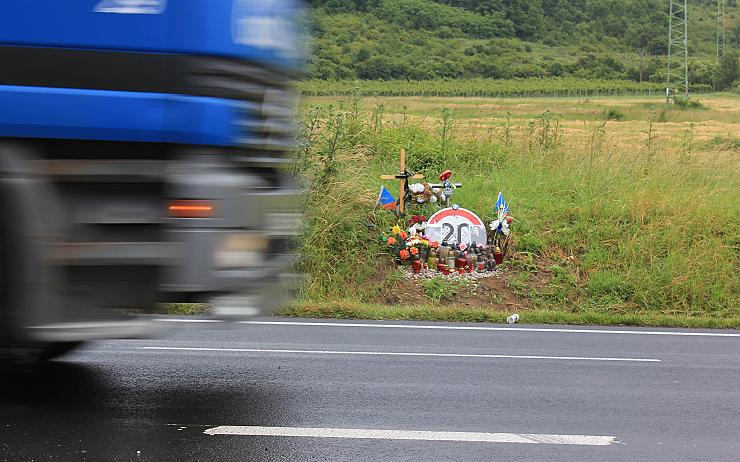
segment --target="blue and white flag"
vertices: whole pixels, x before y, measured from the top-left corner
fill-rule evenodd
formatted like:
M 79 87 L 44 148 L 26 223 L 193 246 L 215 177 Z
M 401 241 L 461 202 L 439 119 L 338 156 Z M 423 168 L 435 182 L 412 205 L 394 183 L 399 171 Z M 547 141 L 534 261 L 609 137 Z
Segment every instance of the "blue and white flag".
M 499 220 L 503 220 L 503 219 L 510 211 L 508 205 L 505 200 L 502 192 L 499 192 L 495 207 Z
M 390 192 L 385 186 L 381 186 L 379 195 L 376 203 L 380 205 L 383 208 L 389 210 L 394 210 L 396 206 L 396 200 Z

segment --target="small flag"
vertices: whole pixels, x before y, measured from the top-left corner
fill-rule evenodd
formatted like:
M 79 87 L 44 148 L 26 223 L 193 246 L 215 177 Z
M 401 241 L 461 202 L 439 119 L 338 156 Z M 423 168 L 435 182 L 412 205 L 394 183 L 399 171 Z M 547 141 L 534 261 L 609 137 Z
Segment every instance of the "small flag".
M 501 191 L 499 194 L 496 203 L 496 210 L 499 220 L 503 220 L 503 219 L 510 211 L 508 206 Z
M 381 186 L 379 195 L 376 203 L 380 205 L 383 208 L 387 210 L 395 210 L 396 204 L 396 200 L 390 192 L 385 186 Z

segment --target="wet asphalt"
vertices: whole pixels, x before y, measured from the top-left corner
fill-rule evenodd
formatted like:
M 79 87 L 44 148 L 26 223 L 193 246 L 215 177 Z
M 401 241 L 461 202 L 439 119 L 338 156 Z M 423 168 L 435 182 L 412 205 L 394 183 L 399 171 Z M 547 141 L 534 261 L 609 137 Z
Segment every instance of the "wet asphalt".
M 4 372 L 0 381 L 0 461 L 53 460 L 127 461 L 420 460 L 740 460 L 740 336 L 651 335 L 553 331 L 554 325 L 535 332 L 523 325 L 511 330 L 410 329 L 390 327 L 158 322 L 164 330 L 159 338 L 95 342 L 32 371 Z M 606 446 L 220 435 L 204 434 L 207 429 L 222 425 L 406 430 L 615 436 L 615 443 Z M 426 353 L 469 356 L 362 355 L 330 353 L 335 352 Z M 436 325 L 428 323 L 358 322 L 375 325 Z M 637 332 L 701 332 L 692 331 L 628 328 Z M 658 361 L 593 360 L 588 358 L 649 359 Z M 299 320 L 264 318 L 268 321 L 303 322 Z

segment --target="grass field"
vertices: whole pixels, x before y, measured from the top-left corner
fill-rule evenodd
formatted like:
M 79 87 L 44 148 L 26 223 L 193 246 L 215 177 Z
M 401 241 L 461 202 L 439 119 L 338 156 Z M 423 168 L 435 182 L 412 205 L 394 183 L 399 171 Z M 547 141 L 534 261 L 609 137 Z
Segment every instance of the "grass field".
M 699 95 L 698 100 L 703 107 L 674 110 L 665 110 L 664 97 L 650 97 L 528 98 L 430 97 L 364 97 L 362 110 L 369 111 L 381 104 L 384 111 L 384 120 L 392 126 L 402 126 L 404 119 L 432 131 L 438 126 L 442 108 L 450 108 L 460 129 L 457 134 L 463 138 L 486 138 L 492 129 L 501 131 L 508 123 L 521 133 L 532 121 L 536 121 L 548 111 L 559 120 L 559 124 L 567 138 L 590 133 L 595 123 L 606 122 L 606 130 L 612 135 L 612 141 L 628 145 L 641 144 L 644 140 L 648 123 L 654 120 L 656 133 L 664 143 L 677 142 L 689 131 L 693 131 L 693 140 L 706 142 L 716 137 L 732 139 L 740 137 L 740 97 L 731 94 L 721 95 Z M 337 105 L 341 98 L 335 97 L 304 97 L 305 106 L 322 106 Z
M 303 100 L 302 142 L 295 168 L 313 182 L 307 213 L 307 230 L 300 243 L 304 269 L 311 277 L 303 289 L 302 311 L 309 315 L 311 303 L 321 307 L 320 314 L 332 316 L 331 307 L 351 306 L 354 317 L 366 306 L 368 318 L 379 311 L 400 318 L 414 307 L 435 305 L 418 283 L 400 278 L 382 244 L 384 234 L 397 221 L 391 213 L 373 208 L 382 173 L 396 172 L 400 147 L 407 150 L 410 169 L 434 179 L 446 167 L 465 185 L 455 193 L 454 201 L 490 220 L 497 191 L 504 191 L 514 216 L 515 251 L 496 287 L 469 288 L 476 296 L 454 297 L 444 302 L 456 313 L 463 310 L 491 313 L 479 320 L 498 320 L 501 312 L 563 313 L 563 319 L 618 323 L 637 315 L 657 319 L 713 319 L 731 323 L 740 318 L 738 264 L 740 201 L 740 97 L 728 94 L 701 95 L 699 105 L 665 108 L 661 98 L 632 97 L 496 99 L 492 98 L 362 97 L 357 94 L 349 97 L 310 97 Z M 412 213 L 432 214 L 430 205 L 413 208 Z M 338 307 L 335 316 L 347 316 Z

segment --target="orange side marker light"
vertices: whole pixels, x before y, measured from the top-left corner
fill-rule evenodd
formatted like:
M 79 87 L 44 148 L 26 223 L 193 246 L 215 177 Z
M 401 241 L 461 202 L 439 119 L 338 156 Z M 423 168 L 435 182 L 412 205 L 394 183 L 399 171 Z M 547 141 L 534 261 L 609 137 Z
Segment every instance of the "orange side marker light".
M 203 200 L 178 200 L 170 202 L 168 208 L 170 216 L 176 218 L 209 218 L 213 216 L 214 209 L 214 205 L 212 202 Z

